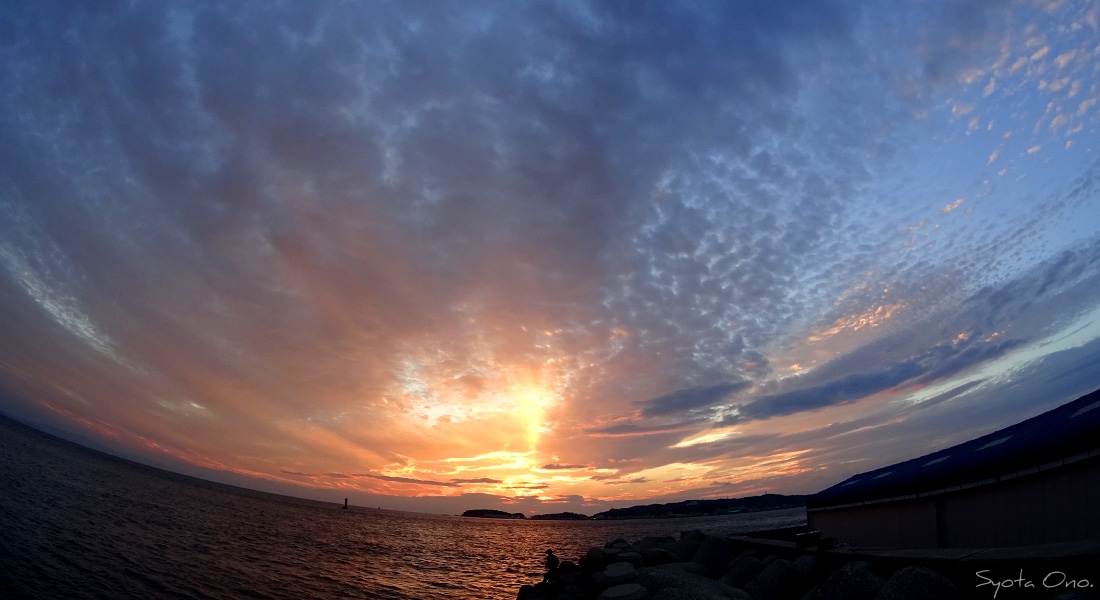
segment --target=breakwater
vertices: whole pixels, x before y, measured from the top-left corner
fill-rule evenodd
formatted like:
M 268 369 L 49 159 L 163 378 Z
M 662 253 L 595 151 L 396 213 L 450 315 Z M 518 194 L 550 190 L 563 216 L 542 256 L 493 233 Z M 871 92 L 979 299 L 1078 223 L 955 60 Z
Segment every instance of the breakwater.
M 748 536 L 708 535 L 698 530 L 682 531 L 679 536 L 649 536 L 633 542 L 620 538 L 590 549 L 576 561 L 566 560 L 541 583 L 521 587 L 516 600 L 862 600 L 1008 598 L 1079 600 L 1093 599 L 1100 584 L 1100 543 L 1014 549 L 862 550 L 825 543 L 794 541 L 799 530 L 791 530 L 772 539 Z

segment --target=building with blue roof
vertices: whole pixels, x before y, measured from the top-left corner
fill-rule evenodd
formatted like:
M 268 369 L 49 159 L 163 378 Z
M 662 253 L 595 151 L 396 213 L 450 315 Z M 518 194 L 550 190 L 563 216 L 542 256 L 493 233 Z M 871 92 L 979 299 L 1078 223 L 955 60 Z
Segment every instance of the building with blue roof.
M 808 523 L 826 535 L 861 547 L 930 548 L 1008 547 L 1100 539 L 1100 390 L 1043 414 L 973 440 L 920 457 L 854 476 L 807 498 Z

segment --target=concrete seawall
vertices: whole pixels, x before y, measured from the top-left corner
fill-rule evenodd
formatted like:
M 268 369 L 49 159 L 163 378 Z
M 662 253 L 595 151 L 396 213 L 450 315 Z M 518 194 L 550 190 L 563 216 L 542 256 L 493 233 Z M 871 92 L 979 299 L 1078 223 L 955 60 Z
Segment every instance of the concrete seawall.
M 819 600 L 832 599 L 859 600 L 1003 598 L 1077 600 L 1100 598 L 1100 540 L 1020 548 L 980 549 L 868 549 L 833 547 L 810 538 L 803 542 L 790 541 L 797 531 L 764 533 L 770 537 L 709 535 L 693 529 L 674 537 L 648 537 L 632 542 L 620 539 L 592 548 L 576 561 L 566 560 L 547 582 L 521 587 L 516 600 Z

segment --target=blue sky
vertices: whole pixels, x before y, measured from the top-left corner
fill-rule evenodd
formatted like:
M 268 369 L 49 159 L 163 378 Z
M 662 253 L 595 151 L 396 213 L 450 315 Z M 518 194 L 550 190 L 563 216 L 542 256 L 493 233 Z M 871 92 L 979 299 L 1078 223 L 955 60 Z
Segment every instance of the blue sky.
M 1098 120 L 1100 116 L 1100 5 L 1092 1 L 965 2 L 393 3 L 37 2 L 0 9 L 0 396 L 0 411 L 127 456 L 205 476 L 316 497 L 351 495 L 352 502 L 434 511 L 491 504 L 586 512 L 645 499 L 812 493 L 848 476 L 957 443 L 1042 412 L 1100 387 Z

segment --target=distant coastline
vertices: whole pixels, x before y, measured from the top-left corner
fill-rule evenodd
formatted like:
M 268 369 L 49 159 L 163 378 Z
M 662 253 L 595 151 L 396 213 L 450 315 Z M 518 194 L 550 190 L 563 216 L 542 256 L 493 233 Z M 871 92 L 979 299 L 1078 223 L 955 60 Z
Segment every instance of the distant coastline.
M 805 507 L 807 495 L 799 495 L 762 494 L 764 495 L 741 498 L 690 500 L 671 503 L 640 505 L 604 511 L 591 516 L 570 512 L 534 515 L 529 518 L 535 520 L 610 520 L 676 518 L 725 515 Z M 522 519 L 528 518 L 522 513 L 513 513 L 492 509 L 474 509 L 463 512 L 462 517 Z
M 503 511 L 491 509 L 472 509 L 464 511 L 461 516 L 465 517 L 484 518 L 513 519 L 524 519 L 527 517 L 522 513 L 510 513 Z

